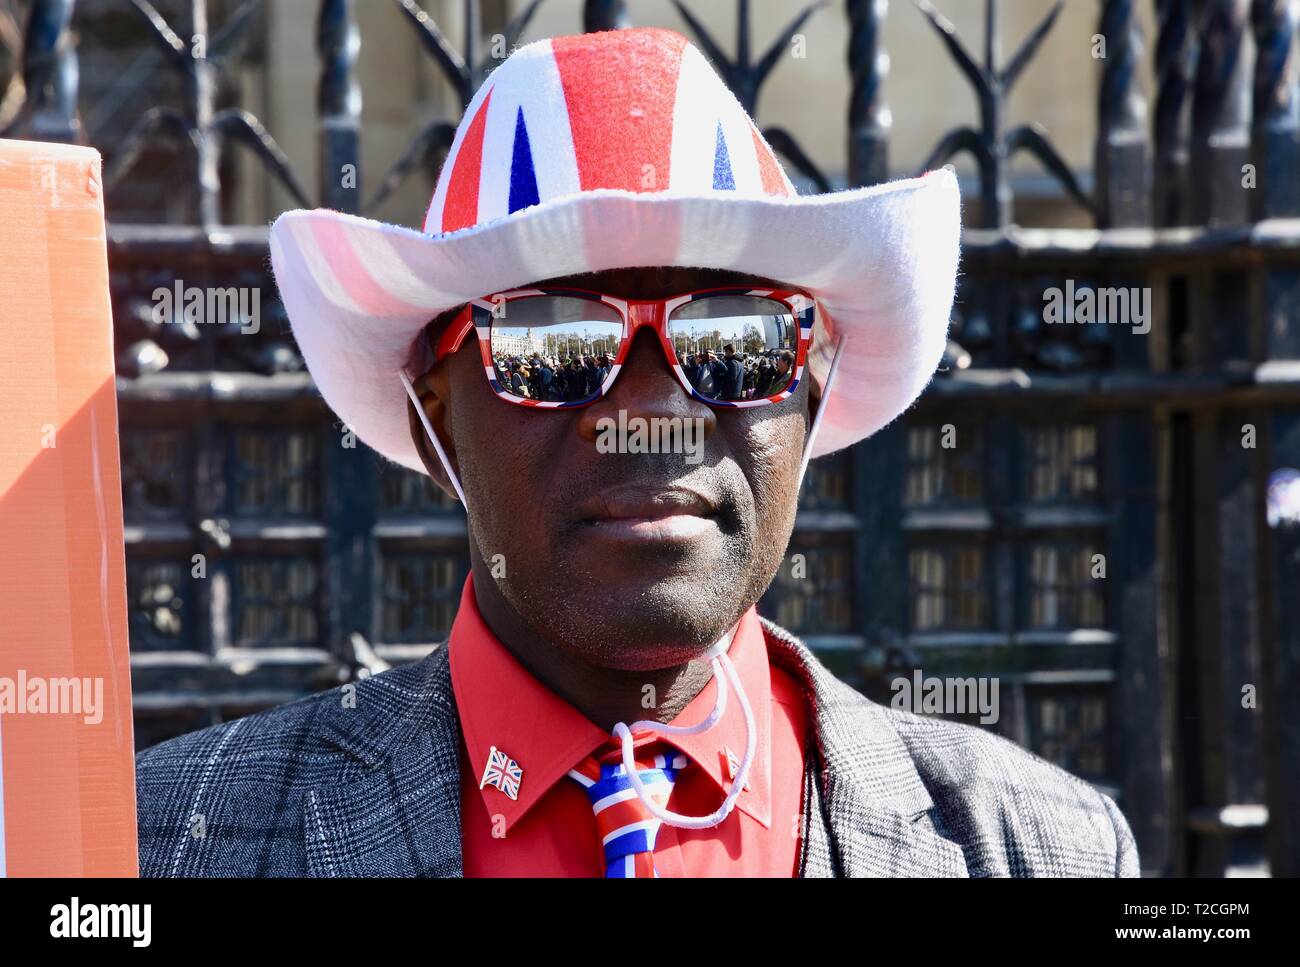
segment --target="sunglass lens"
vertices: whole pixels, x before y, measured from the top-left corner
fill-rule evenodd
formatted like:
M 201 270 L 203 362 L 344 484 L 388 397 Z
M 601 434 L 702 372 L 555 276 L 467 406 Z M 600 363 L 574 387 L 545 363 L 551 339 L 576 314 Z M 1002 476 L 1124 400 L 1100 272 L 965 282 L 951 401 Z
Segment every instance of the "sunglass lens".
M 619 312 L 608 304 L 591 299 L 554 295 L 517 297 L 497 304 L 491 322 L 491 353 L 494 370 L 503 395 L 513 398 L 557 403 L 586 401 L 598 395 L 618 354 L 623 328 Z
M 769 298 L 746 295 L 701 296 L 676 308 L 669 319 L 668 330 L 676 356 L 696 392 L 708 398 L 728 402 L 762 399 L 784 392 L 793 381 L 799 334 L 798 322 L 787 306 Z

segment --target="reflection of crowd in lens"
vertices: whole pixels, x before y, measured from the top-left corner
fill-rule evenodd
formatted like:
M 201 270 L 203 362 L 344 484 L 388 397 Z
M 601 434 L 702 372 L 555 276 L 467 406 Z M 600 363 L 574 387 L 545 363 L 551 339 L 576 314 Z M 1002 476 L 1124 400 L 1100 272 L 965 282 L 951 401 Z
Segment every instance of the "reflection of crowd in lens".
M 612 368 L 612 360 L 608 354 L 562 356 L 544 356 L 534 353 L 530 358 L 498 353 L 494 358 L 498 377 L 506 389 L 514 396 L 550 402 L 570 402 L 586 399 L 596 394 Z
M 788 350 L 768 350 L 762 353 L 737 353 L 733 344 L 723 345 L 721 355 L 710 349 L 692 353 L 684 351 L 679 354 L 680 363 L 694 389 L 705 397 L 731 402 L 765 398 L 786 389 L 792 377 L 795 358 L 794 353 Z
M 692 386 L 702 396 L 729 402 L 764 398 L 786 389 L 792 377 L 795 355 L 789 350 L 769 350 L 762 353 L 738 353 L 733 344 L 726 344 L 720 353 L 708 348 L 694 353 L 684 350 L 679 353 L 680 364 Z M 560 356 L 545 356 L 535 353 L 530 357 L 498 353 L 494 358 L 497 375 L 504 388 L 517 397 L 553 402 L 572 402 L 586 399 L 597 394 L 614 364 L 609 354 Z

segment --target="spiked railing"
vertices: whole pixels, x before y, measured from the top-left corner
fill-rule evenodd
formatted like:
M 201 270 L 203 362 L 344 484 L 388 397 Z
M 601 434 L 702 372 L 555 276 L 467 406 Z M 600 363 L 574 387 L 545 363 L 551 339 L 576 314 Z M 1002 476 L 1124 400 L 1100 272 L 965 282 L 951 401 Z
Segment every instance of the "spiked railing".
M 361 187 L 359 166 L 362 93 L 355 76 L 355 68 L 361 41 L 354 19 L 354 0 L 322 0 L 317 25 L 317 49 L 321 63 L 317 102 L 320 119 L 320 160 L 319 179 L 323 204 L 327 207 L 352 213 L 358 213 Z
M 1293 0 L 1256 0 L 1252 8 L 1252 21 L 1256 52 L 1253 98 L 1252 156 L 1268 159 L 1262 164 L 1263 178 L 1252 211 L 1253 218 L 1300 215 L 1300 98 L 1297 94 L 1297 73 L 1300 69 L 1300 53 L 1297 49 L 1297 34 L 1300 27 L 1300 5 Z
M 423 47 L 431 56 L 455 91 L 463 111 L 475 92 L 500 59 L 508 55 L 524 32 L 542 0 L 532 0 L 506 25 L 500 50 L 485 55 L 482 46 L 479 0 L 464 0 L 465 39 L 462 54 L 453 47 L 431 17 L 413 0 L 395 0 L 415 29 Z M 383 203 L 418 166 L 432 171 L 434 160 L 449 149 L 454 139 L 456 124 L 444 118 L 435 117 L 427 122 L 410 142 L 406 151 L 385 176 L 368 208 L 373 210 Z
M 222 190 L 218 173 L 224 142 L 229 139 L 250 149 L 303 207 L 310 205 L 292 170 L 282 150 L 256 117 L 240 107 L 214 111 L 218 67 L 232 52 L 260 0 L 247 1 L 215 35 L 209 35 L 206 0 L 190 0 L 191 44 L 186 43 L 147 0 L 130 0 L 171 67 L 185 80 L 186 112 L 158 106 L 149 110 L 126 135 L 104 172 L 105 186 L 113 186 L 128 172 L 155 135 L 194 155 L 198 196 L 199 224 L 209 230 L 219 226 Z
M 1149 166 L 1146 103 L 1136 77 L 1143 52 L 1143 36 L 1135 14 L 1135 0 L 1105 0 L 1097 34 L 1104 44 L 1103 70 L 1098 96 L 1098 132 L 1095 157 L 1096 185 L 1096 213 L 1100 227 L 1143 226 L 1150 224 L 1151 175 Z
M 1250 29 L 1250 0 L 1205 0 L 1192 100 L 1190 177 L 1196 190 L 1191 193 L 1189 208 L 1193 224 L 1230 224 L 1244 222 L 1249 216 L 1249 195 L 1243 188 L 1243 165 L 1250 164 L 1250 139 L 1252 79 L 1244 48 Z
M 1012 195 L 1009 183 L 1009 160 L 1014 153 L 1023 150 L 1036 157 L 1081 206 L 1090 211 L 1094 208 L 1069 166 L 1051 144 L 1042 126 L 1033 122 L 1005 131 L 1003 118 L 1008 94 L 1054 24 L 1064 3 L 1059 0 L 1004 65 L 999 61 L 999 0 L 985 0 L 985 62 L 979 65 L 958 37 L 955 27 L 927 0 L 917 0 L 917 7 L 925 15 L 974 90 L 980 107 L 981 127 L 962 127 L 946 133 L 921 167 L 922 171 L 940 166 L 962 150 L 974 156 L 981 180 L 981 225 L 986 228 L 1003 227 L 1012 221 Z
M 850 83 L 848 185 L 852 186 L 867 185 L 885 181 L 888 177 L 888 143 L 893 120 L 884 97 L 884 86 L 889 70 L 889 57 L 884 48 L 882 32 L 889 0 L 848 0 L 849 28 L 848 60 L 851 77 Z
M 1163 173 L 1153 194 L 1154 222 L 1158 225 L 1176 225 L 1186 208 L 1189 157 L 1189 136 L 1187 108 L 1198 47 L 1197 37 L 1192 25 L 1191 0 L 1156 0 L 1158 26 L 1155 56 L 1156 99 L 1153 131 L 1155 168 Z
M 810 16 L 817 10 L 826 6 L 829 0 L 819 0 L 807 6 L 783 29 L 755 64 L 751 58 L 751 21 L 749 0 L 738 0 L 736 44 L 736 55 L 734 59 L 727 58 L 718 42 L 713 38 L 682 0 L 671 0 L 691 30 L 702 50 L 749 113 L 754 115 L 760 89 L 787 51 L 790 42 Z
M 592 32 L 604 30 L 622 29 L 630 26 L 630 19 L 625 0 L 584 0 L 583 21 L 583 32 Z
M 790 43 L 813 13 L 826 6 L 829 0 L 817 0 L 803 8 L 777 36 L 756 63 L 751 59 L 750 0 L 738 0 L 735 59 L 729 59 L 718 44 L 682 0 L 671 0 L 694 35 L 699 46 L 751 116 L 757 117 L 757 100 L 762 86 L 788 51 Z M 781 128 L 765 127 L 762 133 L 771 145 L 791 162 L 798 171 L 813 181 L 822 193 L 830 190 L 830 182 L 788 132 Z
M 76 109 L 78 78 L 77 55 L 69 28 L 74 6 L 73 0 L 58 0 L 33 4 L 22 46 L 22 100 L 16 114 L 0 131 L 0 137 L 8 137 L 29 127 L 32 136 L 41 140 L 76 141 L 80 134 L 80 123 Z

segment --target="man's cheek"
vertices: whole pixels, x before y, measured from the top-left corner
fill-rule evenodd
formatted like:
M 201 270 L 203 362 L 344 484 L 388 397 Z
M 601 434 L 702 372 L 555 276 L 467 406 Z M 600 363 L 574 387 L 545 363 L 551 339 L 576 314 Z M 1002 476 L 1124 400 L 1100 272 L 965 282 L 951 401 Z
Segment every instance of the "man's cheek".
M 801 463 L 805 438 L 806 422 L 803 414 L 796 410 L 773 418 L 756 421 L 750 426 L 745 443 L 745 450 L 749 454 L 756 491 L 760 481 L 769 488 L 782 488 L 786 496 L 794 497 L 790 492 L 797 484 L 799 467 Z

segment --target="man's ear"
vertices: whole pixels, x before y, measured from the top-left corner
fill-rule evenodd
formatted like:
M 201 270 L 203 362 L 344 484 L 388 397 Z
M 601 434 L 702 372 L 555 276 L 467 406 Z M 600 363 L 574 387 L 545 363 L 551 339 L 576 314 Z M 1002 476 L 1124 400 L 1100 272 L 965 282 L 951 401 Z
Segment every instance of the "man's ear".
M 447 429 L 447 401 L 449 397 L 449 382 L 445 365 L 439 363 L 413 382 L 413 387 L 427 418 L 456 473 L 460 475 L 459 464 L 451 436 Z M 407 398 L 408 423 L 412 439 L 430 478 L 450 497 L 460 501 L 437 453 L 429 441 L 426 432 L 413 403 Z

